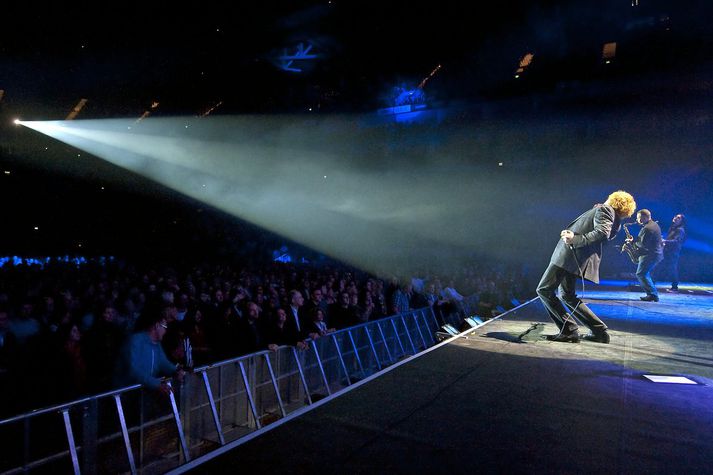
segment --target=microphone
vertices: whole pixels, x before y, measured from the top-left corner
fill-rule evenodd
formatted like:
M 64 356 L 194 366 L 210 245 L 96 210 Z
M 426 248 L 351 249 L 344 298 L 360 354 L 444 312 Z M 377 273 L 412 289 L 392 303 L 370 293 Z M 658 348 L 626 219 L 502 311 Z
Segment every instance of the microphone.
M 573 244 L 569 243 L 568 242 L 567 244 L 565 240 L 565 244 L 568 247 L 573 251 L 574 251 L 574 247 Z M 562 234 L 566 231 L 571 231 L 569 230 L 563 230 L 561 234 Z M 563 237 L 563 241 L 564 241 L 564 237 L 562 236 Z

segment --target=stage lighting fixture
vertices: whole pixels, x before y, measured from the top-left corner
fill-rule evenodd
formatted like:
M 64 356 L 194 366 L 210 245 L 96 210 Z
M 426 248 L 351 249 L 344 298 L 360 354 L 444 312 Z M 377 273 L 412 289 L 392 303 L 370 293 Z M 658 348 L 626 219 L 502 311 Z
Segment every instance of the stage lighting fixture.
M 13 122 L 15 125 L 19 125 L 21 124 L 21 120 L 18 118 L 17 118 L 13 120 Z
M 694 385 L 698 384 L 698 383 L 688 378 L 681 376 L 659 375 L 652 375 L 644 374 L 643 376 L 649 380 L 655 383 L 684 384 Z

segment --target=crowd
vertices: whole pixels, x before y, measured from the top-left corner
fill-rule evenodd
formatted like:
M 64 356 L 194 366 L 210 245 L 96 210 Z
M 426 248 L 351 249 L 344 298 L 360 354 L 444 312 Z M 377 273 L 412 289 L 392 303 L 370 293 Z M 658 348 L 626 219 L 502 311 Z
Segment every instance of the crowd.
M 446 276 L 426 272 L 410 279 L 382 278 L 338 264 L 295 264 L 274 262 L 261 266 L 201 265 L 184 268 L 144 268 L 121 261 L 91 261 L 79 266 L 71 262 L 55 262 L 42 266 L 8 264 L 0 268 L 0 376 L 2 416 L 138 383 L 166 392 L 160 376 L 182 375 L 183 366 L 200 365 L 287 344 L 306 349 L 308 341 L 345 327 L 430 305 L 441 323 L 462 312 L 465 298 L 478 302 L 478 314 L 488 319 L 498 307 L 508 307 L 513 298 L 527 296 L 529 289 L 521 270 L 494 270 L 468 264 Z

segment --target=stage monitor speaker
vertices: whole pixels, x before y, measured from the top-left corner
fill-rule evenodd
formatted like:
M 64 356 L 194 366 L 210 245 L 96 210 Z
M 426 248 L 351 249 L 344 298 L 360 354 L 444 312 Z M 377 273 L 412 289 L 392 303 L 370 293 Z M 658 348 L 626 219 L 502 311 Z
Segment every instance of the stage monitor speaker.
M 483 324 L 483 321 L 476 315 L 473 316 L 465 318 L 465 322 L 472 328 L 478 327 L 479 326 Z
M 457 335 L 459 334 L 458 330 L 452 325 L 450 324 L 446 324 L 441 327 L 446 333 L 447 333 L 451 335 Z

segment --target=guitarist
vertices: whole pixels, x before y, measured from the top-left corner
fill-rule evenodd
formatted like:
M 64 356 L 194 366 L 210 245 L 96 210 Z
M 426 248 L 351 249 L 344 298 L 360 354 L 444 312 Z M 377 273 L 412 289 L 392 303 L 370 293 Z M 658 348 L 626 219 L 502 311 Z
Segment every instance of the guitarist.
M 683 243 L 686 239 L 686 217 L 681 213 L 674 215 L 666 237 L 663 241 L 664 247 L 664 258 L 670 270 L 670 275 L 672 282 L 670 290 L 674 291 L 678 291 L 679 275 L 678 263 L 681 250 Z
M 636 276 L 647 295 L 639 298 L 645 301 L 659 302 L 658 292 L 651 277 L 651 272 L 656 265 L 663 259 L 663 246 L 661 230 L 658 224 L 651 219 L 651 212 L 646 209 L 641 209 L 637 214 L 637 223 L 642 226 L 636 240 L 633 244 L 638 256 L 638 260 Z

